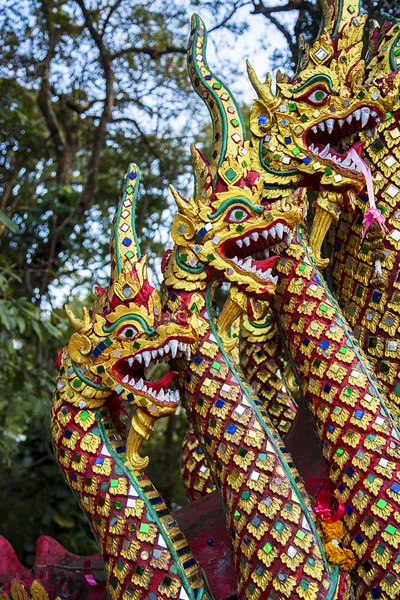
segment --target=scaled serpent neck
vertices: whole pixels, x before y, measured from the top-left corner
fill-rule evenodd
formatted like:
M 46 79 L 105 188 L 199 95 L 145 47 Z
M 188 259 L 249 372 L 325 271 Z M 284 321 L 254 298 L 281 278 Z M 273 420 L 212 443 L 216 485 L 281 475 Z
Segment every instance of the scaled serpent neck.
M 308 499 L 297 471 L 285 461 L 287 452 L 256 395 L 245 380 L 238 364 L 232 361 L 225 351 L 217 329 L 213 300 L 217 283 L 213 281 L 203 292 L 181 292 L 173 286 L 168 287 L 165 302 L 168 311 L 180 311 L 185 308 L 197 319 L 198 342 L 194 348 L 191 360 L 182 365 L 180 380 L 181 398 L 191 423 L 200 441 L 225 509 L 227 527 L 231 535 L 238 579 L 238 598 L 245 598 L 251 592 L 263 599 L 269 598 L 273 589 L 288 594 L 293 598 L 303 597 L 300 582 L 304 577 L 315 593 L 315 598 L 334 598 L 340 586 L 341 598 L 346 598 L 347 574 L 338 582 L 338 571 L 326 562 L 310 508 Z M 289 565 L 295 576 L 284 576 L 285 564 Z M 305 554 L 312 558 L 313 568 L 308 565 Z
M 109 394 L 101 393 L 102 398 L 88 399 L 89 392 L 85 392 L 86 386 L 91 387 L 77 377 L 67 352 L 64 352 L 52 412 L 52 428 L 56 457 L 70 486 L 84 510 L 104 556 L 110 597 L 115 600 L 125 597 L 141 598 L 143 593 L 155 592 L 159 598 L 166 599 L 172 597 L 194 600 L 204 595 L 203 579 L 186 540 L 158 492 L 144 473 L 135 473 L 129 465 L 126 453 L 126 442 L 118 421 L 118 409 L 113 409 Z M 152 425 L 145 422 L 144 427 L 148 429 Z M 77 397 L 75 391 L 82 388 Z

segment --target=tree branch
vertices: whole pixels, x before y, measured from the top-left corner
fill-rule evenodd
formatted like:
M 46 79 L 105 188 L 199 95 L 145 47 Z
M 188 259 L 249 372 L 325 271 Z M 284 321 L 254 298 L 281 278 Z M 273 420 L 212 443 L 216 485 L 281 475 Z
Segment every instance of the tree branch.
M 104 20 L 101 32 L 101 38 L 103 38 L 106 28 L 113 14 L 119 7 L 122 4 L 123 0 L 116 0 L 116 1 L 110 8 L 109 12 Z
M 269 6 L 265 6 L 262 0 L 260 0 L 258 3 L 257 0 L 253 0 L 253 4 L 254 8 L 252 14 L 262 14 L 267 17 L 273 13 L 280 12 L 285 12 L 295 10 L 301 10 L 306 11 L 312 14 L 320 14 L 320 9 L 317 4 L 313 4 L 307 0 L 291 0 L 285 5 Z
M 64 131 L 53 109 L 51 101 L 50 70 L 51 59 L 53 59 L 58 41 L 58 35 L 53 22 L 51 13 L 44 0 L 42 5 L 48 28 L 49 42 L 49 46 L 46 56 L 42 62 L 37 64 L 37 71 L 41 81 L 38 97 L 38 105 L 45 119 L 58 158 L 61 161 L 67 142 Z M 58 174 L 59 183 L 62 183 L 63 175 L 59 169 Z
M 173 54 L 186 54 L 187 50 L 186 48 L 169 45 L 163 49 L 153 48 L 147 46 L 141 47 L 132 46 L 127 48 L 122 49 L 112 55 L 112 59 L 116 59 L 128 54 L 145 54 L 154 60 L 159 58 L 164 55 Z

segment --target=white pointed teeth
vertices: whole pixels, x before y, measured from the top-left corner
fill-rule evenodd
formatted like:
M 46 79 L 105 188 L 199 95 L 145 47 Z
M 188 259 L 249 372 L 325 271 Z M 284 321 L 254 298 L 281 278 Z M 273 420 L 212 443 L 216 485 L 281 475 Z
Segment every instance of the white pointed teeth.
M 243 241 L 239 239 L 239 240 L 236 241 L 236 245 L 237 244 L 239 248 L 242 248 L 243 244 Z
M 178 346 L 178 341 L 176 340 L 171 340 L 169 344 L 171 349 L 171 357 L 174 359 L 176 357 Z
M 308 147 L 309 151 L 319 158 L 331 161 L 354 172 L 359 172 L 359 168 L 353 162 L 344 152 L 340 156 L 340 152 L 330 148 L 330 144 L 325 145 L 327 136 L 333 134 L 333 140 L 344 140 L 354 144 L 352 137 L 362 130 L 368 138 L 375 138 L 377 134 L 379 126 L 382 120 L 376 111 L 366 106 L 356 109 L 343 119 L 329 118 L 311 127 L 311 131 L 318 137 L 313 139 Z M 324 136 L 318 135 L 323 132 Z M 368 129 L 365 128 L 369 125 Z
M 329 134 L 331 134 L 333 130 L 334 124 L 334 119 L 328 119 L 326 122 L 327 127 Z
M 278 238 L 282 239 L 283 233 L 283 224 L 281 223 L 277 223 L 275 227 Z
M 370 117 L 371 113 L 370 109 L 367 107 L 363 107 L 361 110 L 361 125 L 363 129 L 366 125 Z
M 148 367 L 151 361 L 151 353 L 147 351 L 146 351 L 142 353 L 143 358 L 145 367 Z

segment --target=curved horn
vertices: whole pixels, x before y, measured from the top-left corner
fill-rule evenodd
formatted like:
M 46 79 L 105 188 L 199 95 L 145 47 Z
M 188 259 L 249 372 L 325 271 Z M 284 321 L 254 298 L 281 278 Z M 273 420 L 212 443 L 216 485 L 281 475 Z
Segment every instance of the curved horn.
M 117 280 L 123 269 L 126 261 L 133 263 L 137 262 L 141 256 L 140 249 L 137 237 L 135 222 L 137 197 L 140 180 L 140 170 L 138 166 L 131 162 L 125 175 L 119 203 L 113 222 L 111 244 L 111 278 L 110 287 Z
M 64 307 L 68 318 L 68 319 L 72 326 L 76 331 L 83 332 L 91 325 L 91 320 L 89 312 L 87 308 L 85 307 L 82 308 L 82 320 L 76 317 L 70 307 L 66 303 Z
M 207 106 L 211 115 L 213 124 L 213 141 L 212 154 L 210 160 L 210 169 L 213 179 L 213 184 L 215 187 L 218 168 L 228 154 L 237 155 L 239 146 L 243 145 L 246 135 L 245 124 L 238 105 L 229 89 L 221 80 L 212 73 L 208 66 L 206 56 L 207 34 L 203 20 L 196 14 L 192 14 L 192 28 L 190 36 L 188 52 L 188 68 L 193 88 Z
M 247 70 L 250 81 L 260 100 L 273 112 L 278 108 L 281 102 L 280 99 L 275 96 L 272 90 L 272 78 L 270 73 L 267 73 L 265 83 L 261 83 L 254 69 L 248 60 L 246 62 Z

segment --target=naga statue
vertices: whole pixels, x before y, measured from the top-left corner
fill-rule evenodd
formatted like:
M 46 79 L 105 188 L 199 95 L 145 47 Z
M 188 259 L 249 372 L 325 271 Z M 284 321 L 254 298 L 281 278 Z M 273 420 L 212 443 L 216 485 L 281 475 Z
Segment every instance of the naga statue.
M 111 274 L 108 289 L 96 288 L 93 306 L 78 318 L 65 306 L 74 332 L 57 359 L 58 375 L 51 420 L 55 456 L 96 537 L 101 554 L 84 561 L 85 580 L 75 585 L 69 575 L 52 579 L 49 568 L 35 569 L 35 578 L 25 572 L 2 585 L 0 600 L 79 600 L 131 600 L 211 600 L 214 593 L 182 529 L 145 472 L 150 460 L 141 452 L 158 419 L 172 415 L 182 403 L 190 425 L 183 449 L 182 468 L 189 498 L 195 502 L 208 493 L 218 494 L 232 552 L 238 600 L 386 600 L 400 598 L 400 457 L 398 352 L 397 331 L 400 321 L 399 271 L 400 217 L 397 212 L 399 111 L 400 25 L 391 19 L 368 30 L 356 0 L 322 0 L 323 18 L 318 39 L 310 46 L 300 39 L 300 61 L 293 79 L 278 72 L 276 94 L 272 92 L 270 75 L 262 84 L 249 64 L 249 76 L 258 96 L 252 107 L 249 141 L 240 108 L 226 85 L 209 68 L 206 55 L 207 33 L 200 16 L 193 15 L 188 52 L 188 69 L 193 88 L 208 108 L 213 122 L 211 158 L 207 158 L 193 145 L 191 151 L 195 183 L 193 197 L 186 199 L 171 188 L 177 207 L 171 232 L 174 245 L 162 260 L 163 284 L 159 293 L 148 281 L 146 256 L 141 256 L 134 223 L 140 172 L 133 163 L 128 168 L 111 232 Z M 309 445 L 316 461 L 315 472 L 323 474 L 323 490 L 315 494 L 295 449 L 291 455 L 282 438 L 307 446 L 309 430 L 300 428 L 299 415 L 306 410 L 318 446 Z M 158 362 L 169 363 L 170 372 L 156 380 Z M 327 233 L 332 247 L 330 258 L 325 240 Z M 105 585 L 97 590 L 101 569 Z M 67 571 L 78 557 L 69 556 Z
M 173 190 L 178 209 L 172 227 L 174 247 L 164 258 L 164 311 L 170 313 L 177 311 L 186 314 L 187 319 L 196 318 L 197 340 L 193 346 L 190 360 L 183 359 L 179 380 L 181 399 L 200 444 L 224 506 L 227 526 L 232 540 L 237 578 L 237 598 L 350 598 L 351 584 L 347 573 L 338 573 L 337 565 L 328 564 L 309 499 L 298 473 L 260 401 L 246 380 L 232 350 L 237 341 L 229 337 L 228 328 L 244 310 L 253 312 L 254 298 L 268 299 L 274 293 L 277 279 L 271 272 L 279 256 L 269 255 L 278 242 L 270 233 L 273 227 L 281 232 L 281 244 L 290 243 L 293 227 L 303 220 L 304 195 L 300 190 L 286 200 L 263 205 L 261 199 L 260 174 L 251 169 L 240 111 L 231 93 L 209 68 L 206 59 L 206 29 L 197 15 L 192 18 L 192 29 L 188 55 L 189 72 L 195 89 L 210 110 L 215 125 L 211 160 L 206 160 L 196 148 L 191 147 L 196 184 L 193 197 L 186 200 Z M 231 283 L 230 298 L 220 312 L 216 314 L 215 297 L 221 279 Z M 239 259 L 238 254 L 241 247 L 247 249 L 246 259 Z

